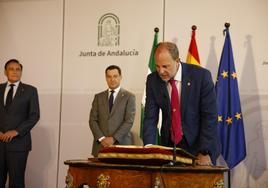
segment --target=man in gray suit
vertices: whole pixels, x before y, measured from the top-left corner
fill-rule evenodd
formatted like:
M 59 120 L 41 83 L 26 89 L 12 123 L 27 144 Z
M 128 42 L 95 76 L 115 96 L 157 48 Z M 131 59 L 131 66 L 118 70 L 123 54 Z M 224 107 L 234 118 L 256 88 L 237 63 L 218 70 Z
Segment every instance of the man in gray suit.
M 89 125 L 91 130 L 94 137 L 93 145 L 92 150 L 92 156 L 97 157 L 100 149 L 113 145 L 128 145 L 132 144 L 132 139 L 130 131 L 133 125 L 135 114 L 136 109 L 135 100 L 135 95 L 124 89 L 120 87 L 120 83 L 122 79 L 121 70 L 117 65 L 112 65 L 107 67 L 105 71 L 106 80 L 108 87 L 108 89 L 95 95 L 92 106 L 90 114 Z
M 39 109 L 39 103 L 37 91 L 35 87 L 25 84 L 20 81 L 22 73 L 22 66 L 17 59 L 12 59 L 5 63 L 5 74 L 8 82 L 0 84 L 0 188 L 4 188 L 7 180 L 7 173 L 9 176 L 9 188 L 24 188 L 25 186 L 24 179 L 27 159 L 29 152 L 31 149 L 31 136 L 30 131 L 38 121 L 40 116 Z

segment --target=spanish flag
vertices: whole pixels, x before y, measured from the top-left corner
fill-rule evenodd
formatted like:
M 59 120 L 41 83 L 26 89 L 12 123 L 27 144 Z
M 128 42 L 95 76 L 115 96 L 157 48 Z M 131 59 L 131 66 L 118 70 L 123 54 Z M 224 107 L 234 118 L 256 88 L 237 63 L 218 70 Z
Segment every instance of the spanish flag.
M 191 40 L 189 48 L 187 57 L 186 61 L 189 65 L 190 64 L 200 65 L 200 61 L 197 47 L 195 37 L 195 33 L 196 27 L 194 24 L 192 27 L 192 33 Z

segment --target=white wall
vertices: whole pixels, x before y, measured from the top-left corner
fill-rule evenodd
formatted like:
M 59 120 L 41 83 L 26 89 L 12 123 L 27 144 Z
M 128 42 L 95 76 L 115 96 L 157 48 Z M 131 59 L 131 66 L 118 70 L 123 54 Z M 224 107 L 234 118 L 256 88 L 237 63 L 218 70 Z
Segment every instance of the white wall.
M 167 0 L 166 8 L 165 40 L 175 41 L 179 47 L 182 61 L 186 61 L 188 47 L 191 35 L 191 25 L 197 25 L 196 37 L 201 64 L 211 70 L 215 80 L 225 37 L 223 35 L 224 23 L 228 21 L 231 25 L 229 29 L 230 32 L 236 69 L 238 77 L 246 137 L 247 149 L 247 156 L 246 160 L 238 165 L 232 172 L 232 187 L 239 188 L 245 188 L 252 187 L 264 188 L 268 187 L 268 172 L 267 168 L 268 154 L 268 137 L 267 133 L 268 127 L 268 86 L 267 82 L 268 64 L 268 55 L 267 51 L 268 35 L 267 12 L 268 2 L 264 0 L 257 1 L 243 0 L 211 1 L 213 0 L 197 1 L 191 0 L 187 1 Z
M 0 58 L 1 64 L 0 69 L 1 75 L 0 79 L 3 83 L 6 79 L 3 74 L 4 70 L 4 64 L 8 59 L 15 58 L 20 60 L 24 67 L 22 81 L 36 86 L 38 89 L 40 101 L 41 119 L 32 131 L 33 148 L 29 156 L 26 175 L 26 187 L 31 188 L 41 187 L 48 188 L 56 187 L 58 159 L 60 103 L 61 81 L 62 49 L 62 39 L 63 1 L 57 1 L 46 0 L 31 1 L 14 1 L 0 1 Z
M 33 148 L 28 161 L 26 182 L 28 188 L 43 187 L 64 187 L 67 168 L 63 163 L 65 160 L 91 157 L 92 136 L 88 124 L 89 113 L 94 94 L 106 89 L 104 70 L 109 64 L 117 64 L 122 68 L 123 78 L 122 86 L 135 93 L 137 101 L 137 112 L 133 131 L 138 138 L 140 114 L 140 104 L 146 78 L 148 61 L 153 39 L 153 27 L 160 27 L 159 41 L 166 40 L 177 42 L 180 52 L 181 60 L 185 61 L 190 41 L 192 24 L 197 25 L 196 38 L 202 66 L 209 68 L 215 79 L 224 40 L 223 31 L 225 22 L 231 22 L 230 31 L 236 68 L 238 76 L 247 143 L 247 159 L 238 165 L 233 172 L 232 187 L 254 187 L 263 188 L 268 186 L 268 176 L 266 163 L 268 154 L 267 132 L 268 122 L 268 96 L 267 75 L 268 57 L 267 49 L 268 37 L 267 12 L 268 2 L 264 0 L 254 1 L 247 0 L 225 1 L 206 0 L 202 1 L 154 0 L 117 0 L 111 1 L 101 0 L 0 0 L 0 58 L 1 64 L 0 69 L 3 73 L 3 65 L 9 58 L 18 58 L 24 66 L 23 77 L 22 81 L 36 86 L 39 91 L 41 110 L 41 119 L 36 127 L 32 130 L 33 140 Z M 101 16 L 107 13 L 112 13 L 119 17 L 120 23 L 120 45 L 113 47 L 101 47 L 97 46 L 98 28 L 98 22 Z M 110 50 L 134 50 L 140 54 L 136 56 L 127 56 L 79 57 L 81 51 L 107 51 Z M 6 80 L 2 73 L 0 77 L 1 83 Z

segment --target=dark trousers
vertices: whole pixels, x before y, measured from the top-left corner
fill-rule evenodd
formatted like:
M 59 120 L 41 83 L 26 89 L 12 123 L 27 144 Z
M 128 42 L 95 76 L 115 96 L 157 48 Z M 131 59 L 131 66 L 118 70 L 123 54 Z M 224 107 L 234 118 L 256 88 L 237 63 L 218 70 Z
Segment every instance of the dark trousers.
M 25 183 L 24 181 L 26 165 L 29 152 L 27 151 L 22 151 L 24 152 L 18 151 L 7 151 L 5 145 L 6 144 L 0 143 L 0 188 L 5 188 L 5 186 L 7 178 L 7 173 L 9 177 L 9 188 L 23 188 L 25 187 Z

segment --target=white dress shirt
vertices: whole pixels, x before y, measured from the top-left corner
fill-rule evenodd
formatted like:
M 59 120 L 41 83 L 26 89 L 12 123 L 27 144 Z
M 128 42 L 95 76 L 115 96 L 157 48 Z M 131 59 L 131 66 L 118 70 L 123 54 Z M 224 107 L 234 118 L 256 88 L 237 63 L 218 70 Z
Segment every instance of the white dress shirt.
M 9 82 L 8 81 L 5 89 L 4 98 L 4 106 L 6 103 L 6 98 L 8 93 L 10 89 L 10 84 L 12 84 L 12 83 Z M 21 81 L 16 81 L 18 82 L 13 83 L 14 84 L 13 89 L 13 99 L 15 95 L 19 84 L 20 82 Z
M 181 88 L 182 72 L 182 67 L 180 62 L 179 66 L 180 65 L 178 70 L 175 76 L 174 75 L 174 80 L 176 80 L 176 84 L 179 96 L 180 99 Z M 172 88 L 170 83 L 168 81 L 167 85 L 169 96 L 171 100 L 171 92 Z

